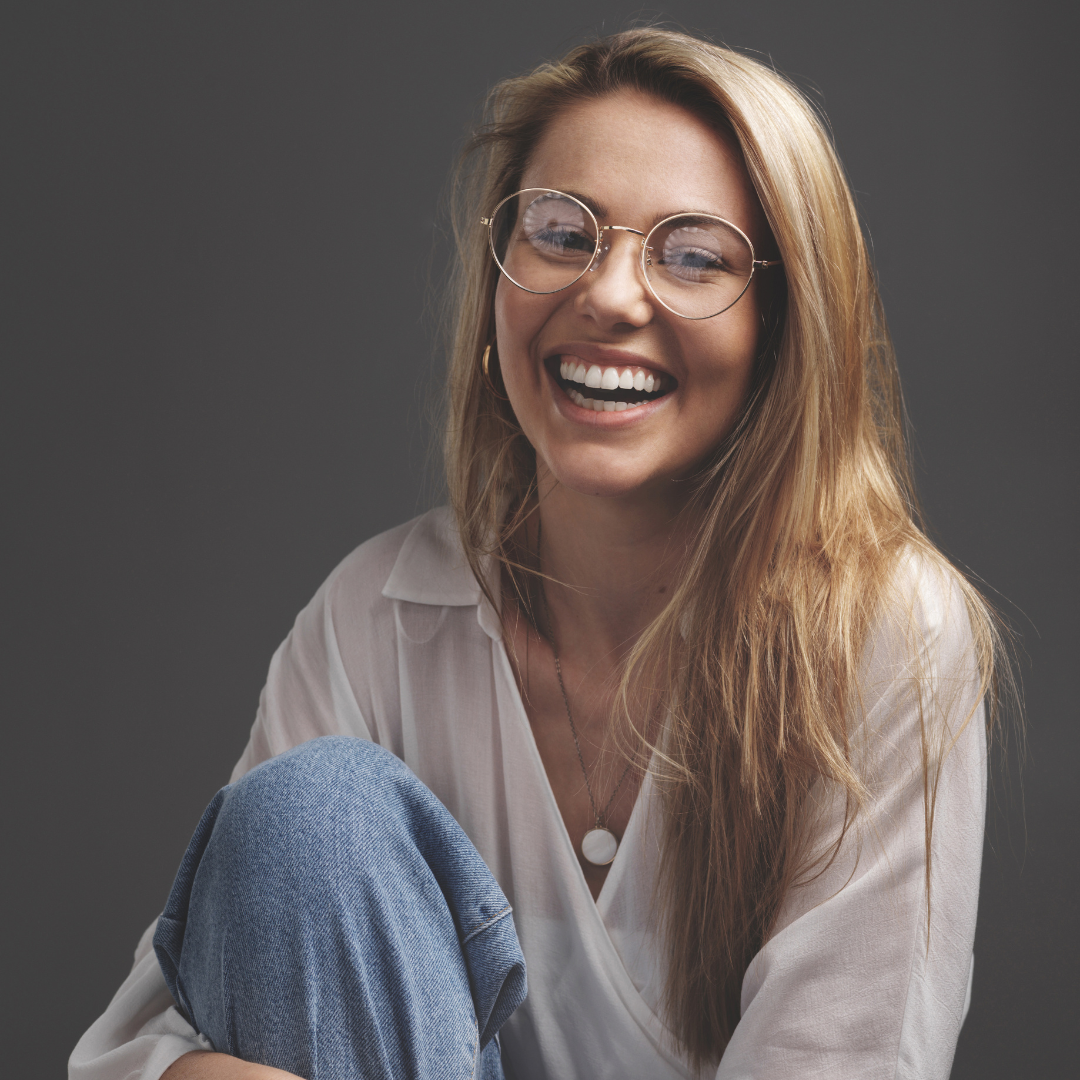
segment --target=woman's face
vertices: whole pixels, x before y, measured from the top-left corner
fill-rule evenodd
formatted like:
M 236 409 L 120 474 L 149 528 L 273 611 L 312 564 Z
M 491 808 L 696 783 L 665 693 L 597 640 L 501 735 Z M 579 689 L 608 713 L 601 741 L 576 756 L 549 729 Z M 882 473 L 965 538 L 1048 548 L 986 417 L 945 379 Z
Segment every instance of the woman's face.
M 522 430 L 555 480 L 584 495 L 614 496 L 670 492 L 667 483 L 690 475 L 732 428 L 746 397 L 762 325 L 755 280 L 737 304 L 713 318 L 693 322 L 669 311 L 653 297 L 641 273 L 639 235 L 616 231 L 603 234 L 611 247 L 599 265 L 566 290 L 548 295 L 528 294 L 500 275 L 496 296 L 497 348 L 507 393 Z M 760 253 L 769 233 L 739 153 L 702 121 L 681 108 L 641 93 L 625 91 L 569 108 L 550 123 L 532 155 L 520 186 L 553 189 L 577 196 L 593 207 L 600 225 L 623 225 L 647 233 L 656 222 L 683 211 L 698 211 L 727 219 L 745 232 Z M 615 369 L 624 382 L 644 372 L 661 396 L 623 411 L 599 411 L 575 402 L 575 396 L 593 394 L 588 386 L 562 377 L 582 366 Z

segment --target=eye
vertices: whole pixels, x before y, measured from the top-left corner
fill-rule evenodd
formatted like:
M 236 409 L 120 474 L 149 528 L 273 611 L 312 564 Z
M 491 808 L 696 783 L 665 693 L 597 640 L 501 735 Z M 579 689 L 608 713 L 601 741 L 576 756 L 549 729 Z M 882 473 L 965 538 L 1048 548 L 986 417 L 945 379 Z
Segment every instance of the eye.
M 695 226 L 682 226 L 671 231 L 663 240 L 657 265 L 663 267 L 668 274 L 687 282 L 713 282 L 720 276 L 730 271 L 729 261 L 725 258 L 724 245 L 713 229 Z
M 718 254 L 699 247 L 686 247 L 675 250 L 665 249 L 664 256 L 658 264 L 667 268 L 669 272 L 689 280 L 698 280 L 709 274 L 721 271 L 724 267 L 723 259 Z
M 591 222 L 582 207 L 567 197 L 552 193 L 543 195 L 531 202 L 522 216 L 521 227 L 524 237 L 538 253 L 548 257 L 578 259 L 592 256 L 596 245 Z
M 549 225 L 541 229 L 527 235 L 529 242 L 539 249 L 552 254 L 574 256 L 582 254 L 592 254 L 596 244 L 583 230 L 561 225 Z

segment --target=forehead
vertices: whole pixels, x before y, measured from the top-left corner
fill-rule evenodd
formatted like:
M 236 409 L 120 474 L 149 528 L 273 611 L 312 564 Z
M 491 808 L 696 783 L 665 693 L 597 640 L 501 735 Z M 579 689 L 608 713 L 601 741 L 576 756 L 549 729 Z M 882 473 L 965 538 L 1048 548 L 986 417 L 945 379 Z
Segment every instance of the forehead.
M 725 217 L 757 240 L 761 233 L 761 211 L 739 151 L 723 136 L 686 109 L 636 91 L 622 91 L 602 98 L 577 104 L 558 114 L 548 125 L 530 157 L 521 182 L 521 187 L 549 187 L 588 198 L 609 222 L 646 229 L 660 219 L 682 211 L 695 210 Z

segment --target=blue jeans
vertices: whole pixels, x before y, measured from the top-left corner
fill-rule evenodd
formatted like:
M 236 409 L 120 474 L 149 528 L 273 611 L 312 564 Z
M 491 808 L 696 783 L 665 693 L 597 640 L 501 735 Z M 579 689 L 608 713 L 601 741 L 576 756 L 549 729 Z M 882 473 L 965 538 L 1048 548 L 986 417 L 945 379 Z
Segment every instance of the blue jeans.
M 373 743 L 353 738 L 321 738 L 264 763 L 214 797 L 190 842 L 155 934 L 154 947 L 171 993 L 186 1018 L 221 1052 L 284 1069 L 311 1080 L 429 1078 L 503 1080 L 496 1033 L 526 995 L 525 966 L 507 900 L 474 846 L 446 809 L 400 760 Z

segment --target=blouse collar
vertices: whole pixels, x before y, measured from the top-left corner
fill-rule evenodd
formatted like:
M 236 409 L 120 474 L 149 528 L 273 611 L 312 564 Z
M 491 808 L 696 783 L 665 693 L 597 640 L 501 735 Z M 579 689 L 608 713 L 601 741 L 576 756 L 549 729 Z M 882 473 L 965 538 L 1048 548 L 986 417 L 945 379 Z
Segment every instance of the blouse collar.
M 416 519 L 399 552 L 392 570 L 382 590 L 382 595 L 389 599 L 439 606 L 477 606 L 478 623 L 493 640 L 501 639 L 501 627 L 498 614 L 485 597 L 468 563 L 461 545 L 452 513 L 448 507 L 439 507 Z

